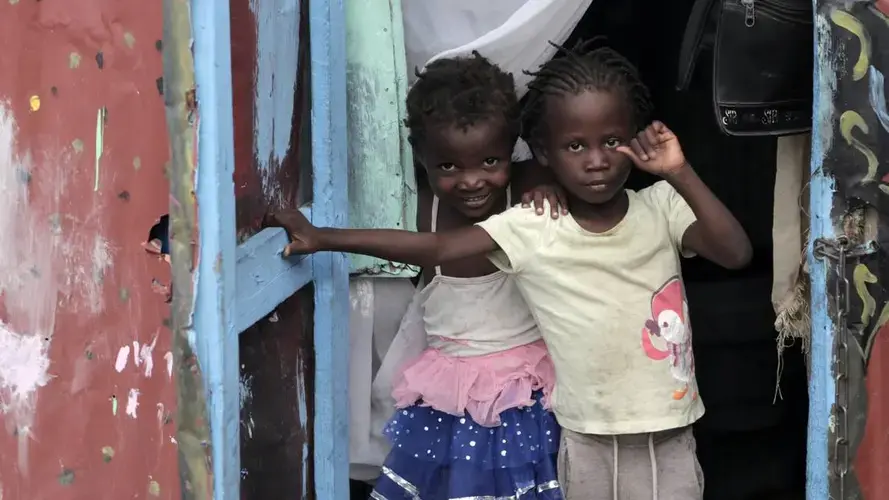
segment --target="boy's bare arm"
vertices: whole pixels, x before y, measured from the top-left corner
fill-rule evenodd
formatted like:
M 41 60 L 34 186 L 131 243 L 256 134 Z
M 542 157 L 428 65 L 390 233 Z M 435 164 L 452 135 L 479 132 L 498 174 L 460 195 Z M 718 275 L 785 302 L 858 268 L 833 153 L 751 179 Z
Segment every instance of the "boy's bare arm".
M 683 236 L 682 246 L 724 267 L 731 269 L 741 269 L 749 263 L 752 256 L 752 248 L 749 239 L 740 224 L 734 216 L 697 175 L 691 167 L 686 166 L 667 178 L 668 181 L 685 200 L 698 219 L 688 227 Z
M 663 123 L 655 121 L 640 133 L 627 145 L 620 146 L 618 150 L 627 155 L 640 169 L 660 176 L 669 182 L 690 207 L 697 220 L 687 228 L 682 238 L 682 246 L 726 268 L 737 269 L 747 266 L 752 256 L 752 247 L 747 235 L 735 217 L 712 192 L 688 164 L 676 137 Z
M 284 255 L 315 253 L 319 251 L 337 251 L 367 255 L 391 261 L 425 267 L 434 266 L 448 261 L 491 252 L 498 247 L 486 231 L 476 226 L 472 226 L 451 231 L 436 233 L 419 233 L 401 230 L 316 228 L 297 210 L 284 210 L 271 215 L 268 221 L 268 225 L 283 227 L 290 235 L 292 242 L 285 248 Z

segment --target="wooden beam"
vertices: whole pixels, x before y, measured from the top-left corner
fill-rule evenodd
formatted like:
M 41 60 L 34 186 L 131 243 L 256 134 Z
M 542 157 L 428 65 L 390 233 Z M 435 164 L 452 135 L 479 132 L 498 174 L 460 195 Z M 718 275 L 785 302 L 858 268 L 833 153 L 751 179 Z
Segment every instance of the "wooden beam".
M 349 415 L 348 392 L 349 334 L 349 301 L 348 260 L 343 253 L 324 252 L 313 256 L 315 307 L 314 313 L 316 366 L 315 386 L 314 461 L 316 498 L 326 500 L 347 500 L 349 496 Z M 348 213 L 346 47 L 344 0 L 309 0 L 311 68 L 313 196 L 312 221 L 317 226 L 346 227 Z
M 286 259 L 282 257 L 282 251 L 289 241 L 286 231 L 279 228 L 266 228 L 242 244 L 237 249 L 236 274 L 236 294 L 235 298 L 236 310 L 234 322 L 235 331 L 239 334 L 270 313 L 283 302 L 312 280 L 312 259 L 296 257 Z M 311 209 L 307 207 L 300 210 L 311 220 Z
M 199 362 L 204 374 L 212 448 L 213 480 L 213 500 L 240 500 L 240 370 L 238 332 L 234 330 L 236 253 L 235 202 L 233 177 L 234 169 L 230 16 L 229 1 L 191 0 L 191 10 L 198 124 L 198 156 L 196 176 L 196 191 L 199 233 L 194 308 L 194 340 Z

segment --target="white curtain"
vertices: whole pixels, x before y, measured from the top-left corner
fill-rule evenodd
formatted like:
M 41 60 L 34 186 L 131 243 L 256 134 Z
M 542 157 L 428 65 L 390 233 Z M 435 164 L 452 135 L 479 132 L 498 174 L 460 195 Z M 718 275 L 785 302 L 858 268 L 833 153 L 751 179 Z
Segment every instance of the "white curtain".
M 555 50 L 548 42 L 564 43 L 593 0 L 402 0 L 407 65 L 410 82 L 414 81 L 415 68 L 421 68 L 435 59 L 469 55 L 474 49 L 514 75 L 520 98 L 526 91 L 530 78 L 522 73 L 526 70 L 534 70 L 553 55 Z

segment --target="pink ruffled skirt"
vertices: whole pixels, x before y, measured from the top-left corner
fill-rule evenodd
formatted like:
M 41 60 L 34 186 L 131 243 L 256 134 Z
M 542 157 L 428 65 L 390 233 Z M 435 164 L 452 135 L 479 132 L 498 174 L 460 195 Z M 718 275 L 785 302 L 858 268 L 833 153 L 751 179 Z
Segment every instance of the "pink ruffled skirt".
M 530 407 L 535 403 L 533 392 L 542 391 L 544 408 L 549 408 L 549 398 L 555 382 L 554 368 L 543 340 L 500 352 L 481 356 L 465 357 L 449 356 L 434 348 L 429 348 L 417 359 L 405 365 L 395 377 L 392 394 L 398 408 L 404 408 L 416 404 L 432 408 L 456 416 L 463 416 L 467 413 L 480 425 L 488 427 L 500 426 L 500 413 L 511 408 Z

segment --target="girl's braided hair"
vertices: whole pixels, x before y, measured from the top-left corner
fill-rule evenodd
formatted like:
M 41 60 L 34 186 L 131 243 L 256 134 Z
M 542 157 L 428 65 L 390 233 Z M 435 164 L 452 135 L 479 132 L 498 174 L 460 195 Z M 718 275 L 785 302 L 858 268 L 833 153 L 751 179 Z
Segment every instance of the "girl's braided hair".
M 556 44 L 552 44 L 557 50 L 556 56 L 544 64 L 535 72 L 525 72 L 535 78 L 529 83 L 529 90 L 523 112 L 523 137 L 530 142 L 539 140 L 543 125 L 546 97 L 550 95 L 576 95 L 586 90 L 621 92 L 632 110 L 635 127 L 641 127 L 646 123 L 652 110 L 650 92 L 640 78 L 637 68 L 618 52 L 608 47 L 591 48 L 603 39 L 599 37 L 583 42 L 579 42 L 570 50 Z

